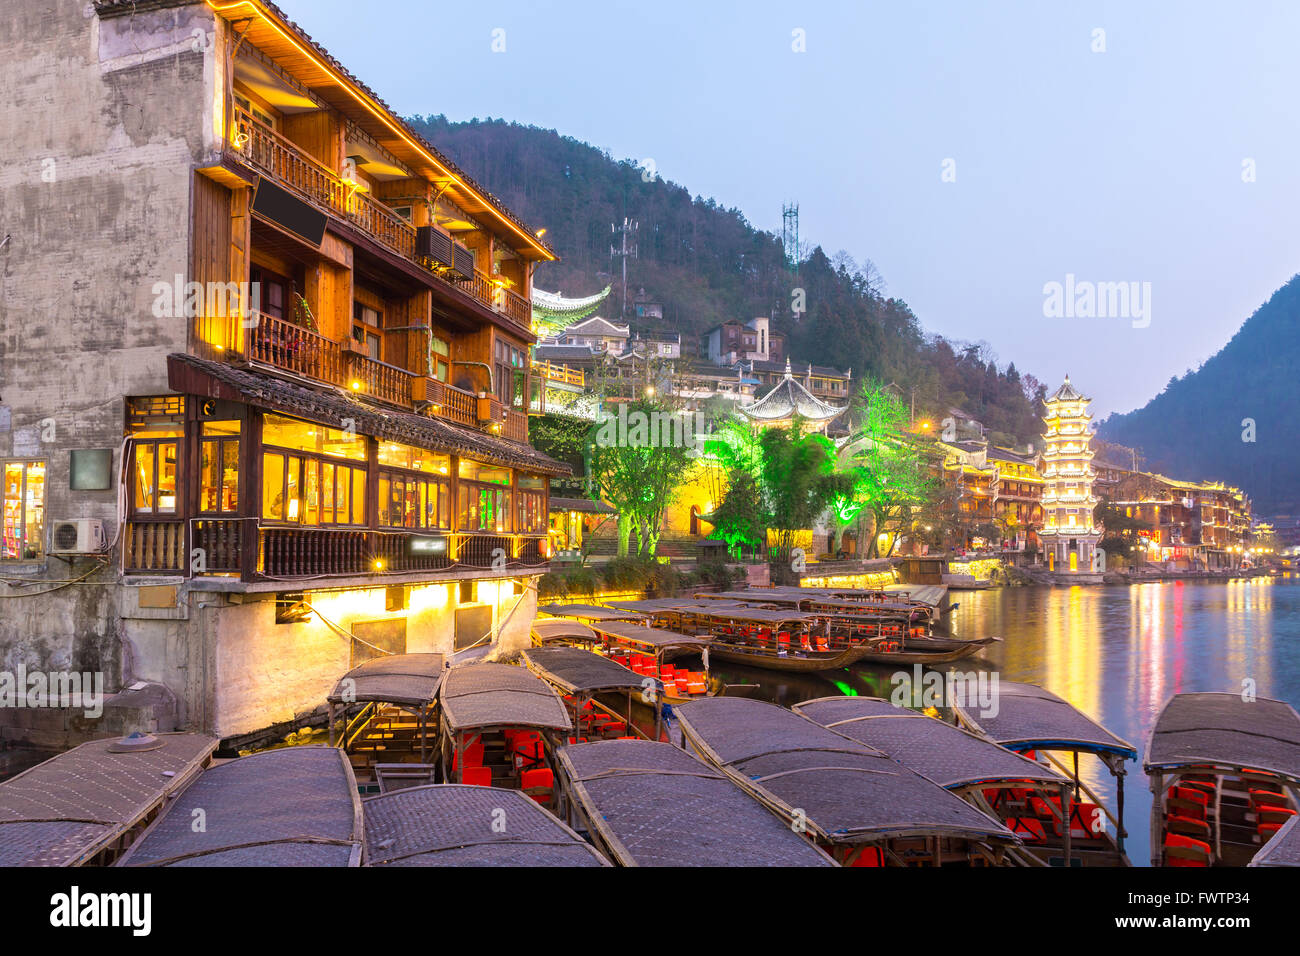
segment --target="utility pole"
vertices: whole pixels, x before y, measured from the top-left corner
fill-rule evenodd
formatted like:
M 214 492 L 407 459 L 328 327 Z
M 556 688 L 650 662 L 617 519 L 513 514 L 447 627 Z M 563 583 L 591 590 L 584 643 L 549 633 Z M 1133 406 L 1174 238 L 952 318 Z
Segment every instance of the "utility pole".
M 627 260 L 629 256 L 637 258 L 637 247 L 635 239 L 639 223 L 625 217 L 621 226 L 611 223 L 611 233 L 622 237 L 619 245 L 610 244 L 610 257 L 622 257 L 622 302 L 620 318 L 626 317 L 627 295 Z M 629 246 L 629 234 L 632 234 L 633 241 Z

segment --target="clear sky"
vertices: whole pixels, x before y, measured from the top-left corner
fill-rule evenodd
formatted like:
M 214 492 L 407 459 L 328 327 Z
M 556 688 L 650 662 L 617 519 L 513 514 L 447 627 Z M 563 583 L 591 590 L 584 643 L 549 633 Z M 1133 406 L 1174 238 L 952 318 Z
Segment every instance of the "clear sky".
M 877 264 L 890 294 L 908 301 L 928 331 L 990 344 L 998 358 L 1055 385 L 1067 373 L 1092 397 L 1097 416 L 1142 405 L 1170 380 L 1218 351 L 1247 316 L 1300 267 L 1294 196 L 1300 195 L 1300 2 L 837 2 L 494 2 L 450 6 L 414 0 L 279 0 L 288 15 L 403 114 L 443 113 L 453 120 L 492 116 L 558 130 L 624 158 L 652 159 L 661 176 L 739 210 L 757 227 L 780 232 L 782 202 L 798 201 L 804 240 Z M 1149 318 L 1045 317 L 1045 283 L 1067 281 L 1150 283 Z M 496 29 L 504 30 L 505 52 L 492 52 Z M 805 52 L 794 52 L 794 30 L 803 30 Z M 1246 160 L 1253 161 L 1254 182 L 1242 181 Z

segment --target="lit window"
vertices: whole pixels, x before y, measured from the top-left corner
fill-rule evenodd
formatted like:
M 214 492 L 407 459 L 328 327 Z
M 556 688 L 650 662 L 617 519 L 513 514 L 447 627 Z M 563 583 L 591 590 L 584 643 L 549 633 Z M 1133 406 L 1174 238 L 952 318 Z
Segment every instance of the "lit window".
M 12 461 L 3 463 L 3 535 L 0 539 L 0 560 L 11 561 L 40 560 L 44 554 L 43 535 L 46 465 L 44 461 Z

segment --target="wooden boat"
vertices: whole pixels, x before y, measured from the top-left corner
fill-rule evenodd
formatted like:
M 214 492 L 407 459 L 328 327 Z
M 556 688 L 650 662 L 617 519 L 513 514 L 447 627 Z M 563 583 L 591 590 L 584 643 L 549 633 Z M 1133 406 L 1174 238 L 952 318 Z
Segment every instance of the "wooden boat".
M 610 859 L 623 866 L 834 866 L 831 858 L 780 821 L 723 773 L 670 743 L 635 740 L 619 740 L 566 746 L 559 751 L 560 782 L 570 825 L 587 835 Z
M 430 760 L 436 746 L 439 713 L 436 705 L 438 690 L 447 671 L 443 655 L 430 653 L 384 656 L 365 661 L 341 677 L 327 697 L 330 746 L 339 745 L 348 756 L 361 793 L 379 793 L 384 789 L 384 779 L 433 783 L 434 770 Z
M 337 748 L 319 745 L 287 747 L 259 752 L 210 767 L 168 805 L 166 810 L 119 861 L 118 866 L 180 866 L 261 867 L 265 866 L 356 867 L 361 862 L 364 821 L 356 781 L 346 755 Z M 194 822 L 201 811 L 209 825 L 196 829 Z
M 774 704 L 740 698 L 718 698 L 687 703 L 677 709 L 684 740 L 702 758 L 843 865 L 870 866 L 943 865 L 1009 865 L 1015 862 L 1006 852 L 1021 842 L 1009 829 L 946 790 L 879 751 Z
M 554 807 L 554 750 L 575 729 L 565 704 L 548 683 L 523 667 L 497 663 L 476 663 L 453 667 L 447 672 L 437 693 L 441 711 L 439 758 L 442 781 L 520 790 L 544 806 Z
M 1025 845 L 1007 852 L 1024 865 L 1103 866 L 1130 865 L 1109 834 L 1096 834 L 1090 829 L 1096 813 L 1072 801 L 1074 783 L 1066 774 L 993 743 L 988 738 L 878 698 L 844 696 L 822 698 L 797 704 L 793 710 L 836 732 L 883 751 L 898 762 L 942 786 L 1018 834 Z
M 939 637 L 905 637 L 900 644 L 888 641 L 872 650 L 861 659 L 867 662 L 888 665 L 908 665 L 919 664 L 927 666 L 949 663 L 966 658 L 993 644 L 1002 641 L 1000 637 L 993 636 L 971 640 L 962 640 Z
M 827 612 L 839 616 L 895 621 L 906 624 L 909 630 L 916 627 L 927 628 L 935 609 L 928 604 L 911 601 L 881 592 L 867 591 L 846 595 L 844 591 L 804 588 L 757 588 L 718 592 L 699 592 L 695 594 L 697 600 L 715 600 L 769 607 L 788 607 L 812 613 Z
M 708 661 L 715 643 L 706 635 L 692 635 L 666 629 L 623 622 L 603 622 L 593 628 L 605 641 L 604 652 L 623 666 L 646 679 L 655 681 L 655 690 L 664 703 L 676 705 L 692 699 L 743 693 L 755 689 L 754 685 L 728 685 L 710 673 Z M 698 672 L 672 663 L 684 657 L 696 655 L 702 659 L 703 670 Z
M 660 740 L 663 733 L 663 697 L 653 682 L 605 656 L 582 647 L 553 645 L 527 649 L 522 655 L 524 666 L 556 689 L 567 706 L 576 734 L 568 739 L 569 744 L 624 737 Z M 649 711 L 649 720 L 643 718 L 644 711 Z
M 137 841 L 164 808 L 168 800 L 189 785 L 211 761 L 218 741 L 203 735 L 182 732 L 90 741 L 34 766 L 0 784 L 0 866 L 103 866 L 112 864 Z
M 1240 693 L 1189 693 L 1172 696 L 1159 714 L 1147 744 L 1144 766 L 1152 789 L 1151 848 L 1152 866 L 1247 866 L 1296 816 L 1300 801 L 1300 715 L 1287 703 L 1262 697 L 1243 700 Z
M 1086 866 L 1131 866 L 1123 848 L 1127 834 L 1123 823 L 1125 761 L 1136 760 L 1136 749 L 1066 701 L 1036 685 L 1006 681 L 997 682 L 996 713 L 983 713 L 976 701 L 956 700 L 953 710 L 959 724 L 1001 746 L 1060 770 L 1071 781 L 1070 816 L 1074 836 L 1072 856 Z M 1117 804 L 1114 812 L 1081 780 L 1079 754 L 1097 758 L 1116 781 Z M 1047 842 L 1026 844 L 1051 865 L 1063 865 L 1063 859 Z M 1072 763 L 1066 764 L 1057 755 L 1068 754 Z M 1039 818 L 1045 827 L 1051 821 L 1040 813 Z
M 651 612 L 652 620 L 666 622 L 680 632 L 702 634 L 709 638 L 708 651 L 711 658 L 767 669 L 790 672 L 816 672 L 848 666 L 866 657 L 875 645 L 873 641 L 854 643 L 830 637 L 823 618 L 790 609 L 759 608 L 722 601 L 680 605 Z
M 621 608 L 578 603 L 553 603 L 538 607 L 538 612 L 554 617 L 571 619 L 585 622 L 608 621 L 645 621 L 646 614 Z
M 608 861 L 561 820 L 519 792 L 466 785 L 441 784 L 402 789 L 364 800 L 365 827 L 365 866 L 382 867 L 443 866 L 454 867 L 579 867 L 610 866 Z M 498 820 L 506 825 L 493 826 Z

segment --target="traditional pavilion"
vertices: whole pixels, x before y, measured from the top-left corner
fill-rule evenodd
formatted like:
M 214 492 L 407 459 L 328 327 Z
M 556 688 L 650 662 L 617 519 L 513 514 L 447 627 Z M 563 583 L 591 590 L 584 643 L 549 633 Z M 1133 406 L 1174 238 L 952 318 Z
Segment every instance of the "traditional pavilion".
M 1040 534 L 1044 543 L 1049 570 L 1064 573 L 1094 573 L 1103 570 L 1097 546 L 1100 535 L 1093 522 L 1093 511 L 1097 501 L 1092 491 L 1093 478 L 1090 424 L 1092 416 L 1086 412 L 1091 400 L 1073 386 L 1067 375 L 1062 386 L 1044 401 L 1045 413 L 1044 451 L 1042 458 L 1043 477 L 1045 482 L 1042 498 L 1044 521 Z
M 769 392 L 748 406 L 743 406 L 739 410 L 746 418 L 759 427 L 788 427 L 796 415 L 808 423 L 812 430 L 824 431 L 829 423 L 846 410 L 846 406 L 837 406 L 826 403 L 814 396 L 809 389 L 793 377 L 790 362 L 787 358 L 784 376 Z
M 583 298 L 566 298 L 558 292 L 549 292 L 533 286 L 531 296 L 533 329 L 541 337 L 554 336 L 571 325 L 591 315 L 610 294 L 611 288 L 608 284 L 601 292 Z

